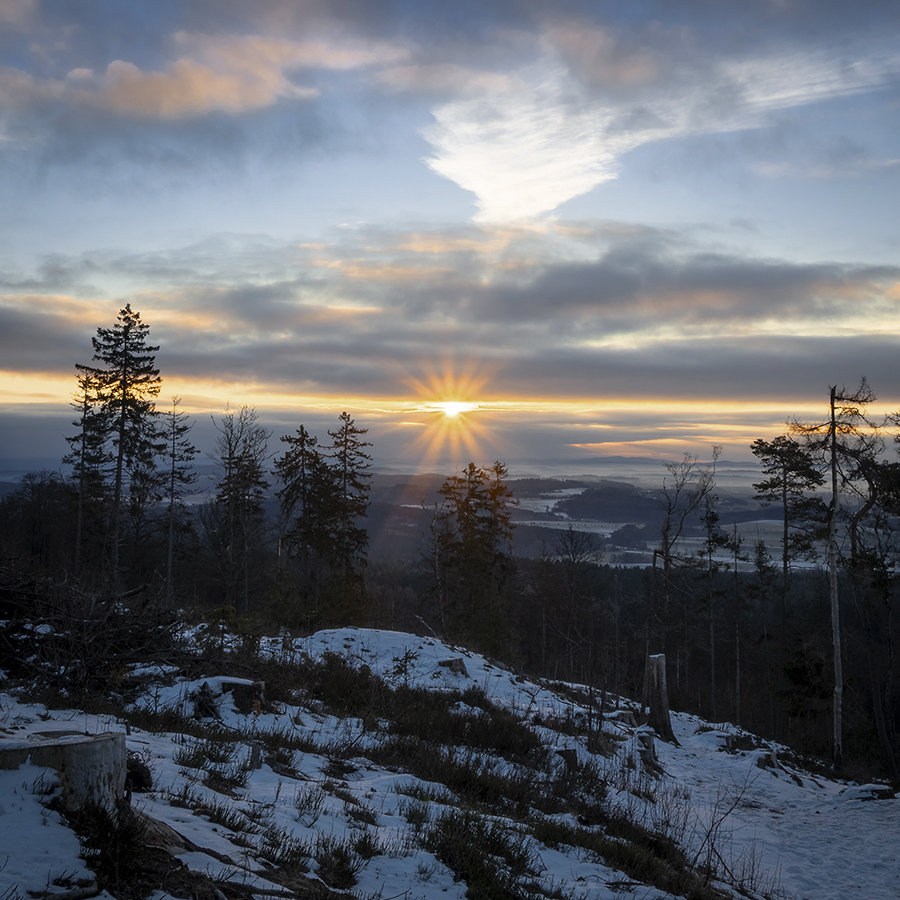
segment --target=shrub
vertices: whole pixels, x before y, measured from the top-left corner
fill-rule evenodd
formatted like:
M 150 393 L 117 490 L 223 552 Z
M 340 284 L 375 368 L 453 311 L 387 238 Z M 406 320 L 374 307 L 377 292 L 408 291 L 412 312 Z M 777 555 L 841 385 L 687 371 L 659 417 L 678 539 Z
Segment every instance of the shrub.
M 538 897 L 523 881 L 524 876 L 535 874 L 535 855 L 528 842 L 522 840 L 521 835 L 511 833 L 502 826 L 470 812 L 451 811 L 442 815 L 426 831 L 423 841 L 424 848 L 430 851 L 468 885 L 467 896 L 493 900 L 527 900 Z
M 298 813 L 298 819 L 307 827 L 311 827 L 321 816 L 325 798 L 325 792 L 316 784 L 297 788 L 293 803 Z
M 77 813 L 69 815 L 69 821 L 82 842 L 81 855 L 88 867 L 95 873 L 100 890 L 108 890 L 121 900 L 141 900 L 150 892 L 153 875 L 152 857 L 146 852 L 147 827 L 144 820 L 136 816 L 128 809 L 123 809 L 118 816 L 112 816 L 104 808 L 89 803 Z
M 322 881 L 329 886 L 338 889 L 348 889 L 356 885 L 356 877 L 362 867 L 362 861 L 355 851 L 350 842 L 339 840 L 332 835 L 320 835 L 315 850 L 315 857 L 317 865 L 317 872 Z
M 310 842 L 296 837 L 291 833 L 272 825 L 264 828 L 257 844 L 256 851 L 261 858 L 273 866 L 286 870 L 293 873 L 300 872 L 304 873 L 309 871 L 309 861 L 312 857 L 314 852 Z

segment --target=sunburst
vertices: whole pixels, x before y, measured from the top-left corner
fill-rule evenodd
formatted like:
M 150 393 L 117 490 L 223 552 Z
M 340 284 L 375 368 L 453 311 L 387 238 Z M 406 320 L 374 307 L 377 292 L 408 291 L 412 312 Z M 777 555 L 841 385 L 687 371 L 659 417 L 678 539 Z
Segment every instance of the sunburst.
M 445 416 L 451 418 L 455 418 L 465 413 L 471 412 L 479 409 L 479 404 L 473 402 L 454 400 L 446 400 L 425 404 L 426 408 L 441 412 Z
M 421 447 L 422 466 L 430 466 L 442 462 L 451 462 L 455 465 L 463 465 L 470 460 L 476 460 L 484 451 L 484 445 L 488 443 L 484 418 L 479 414 L 486 410 L 484 403 L 479 401 L 488 378 L 483 366 L 475 363 L 459 365 L 447 360 L 435 368 L 422 364 L 424 374 L 419 377 L 407 375 L 407 382 L 418 398 L 408 411 L 416 416 L 425 426 L 415 443 Z

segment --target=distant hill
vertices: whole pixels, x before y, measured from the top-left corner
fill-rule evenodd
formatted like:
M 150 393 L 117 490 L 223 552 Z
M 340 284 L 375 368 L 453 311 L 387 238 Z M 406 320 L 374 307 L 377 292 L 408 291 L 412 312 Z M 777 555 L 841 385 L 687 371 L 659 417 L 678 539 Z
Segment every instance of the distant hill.
M 585 488 L 580 494 L 564 497 L 555 504 L 554 511 L 576 520 L 592 520 L 657 526 L 661 524 L 663 516 L 659 490 L 651 490 L 620 481 L 603 481 L 599 485 Z M 762 506 L 756 501 L 734 493 L 717 490 L 717 508 L 720 527 L 761 519 L 779 519 L 778 508 Z
M 615 481 L 602 481 L 598 486 L 585 488 L 580 494 L 568 496 L 558 501 L 554 510 L 572 519 L 591 519 L 599 521 L 642 524 L 655 523 L 661 520 L 661 510 L 656 493 L 641 489 L 625 482 Z
M 561 523 L 610 523 L 623 525 L 611 540 L 618 547 L 642 547 L 657 540 L 662 521 L 659 489 L 642 487 L 617 479 L 586 480 L 582 479 L 529 477 L 508 480 L 513 496 L 523 505 L 513 510 L 513 549 L 516 556 L 537 557 L 558 544 Z M 374 474 L 371 485 L 371 503 L 366 523 L 370 538 L 369 559 L 390 562 L 420 558 L 427 553 L 431 516 L 440 499 L 439 489 L 446 480 L 444 475 L 433 473 L 424 475 Z M 717 491 L 720 528 L 726 529 L 747 522 L 778 519 L 778 507 L 762 507 L 746 494 L 725 489 Z M 698 534 L 701 524 L 698 514 L 688 524 L 689 533 Z

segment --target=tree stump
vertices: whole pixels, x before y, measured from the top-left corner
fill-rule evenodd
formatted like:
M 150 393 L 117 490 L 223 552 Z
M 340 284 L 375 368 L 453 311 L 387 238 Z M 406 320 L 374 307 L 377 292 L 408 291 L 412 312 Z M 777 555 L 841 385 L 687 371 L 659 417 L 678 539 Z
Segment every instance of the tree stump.
M 658 777 L 665 773 L 656 753 L 654 740 L 655 734 L 654 730 L 648 726 L 644 726 L 636 731 L 635 735 L 638 752 L 645 771 L 649 774 Z
M 467 669 L 462 658 L 462 657 L 445 660 L 438 660 L 438 666 L 447 668 L 450 672 L 464 677 L 468 677 Z
M 649 698 L 649 711 L 648 724 L 656 733 L 660 739 L 679 747 L 671 725 L 666 676 L 666 661 L 664 653 L 648 656 L 647 663 L 647 686 Z
M 265 691 L 265 683 L 261 681 L 248 682 L 236 680 L 232 681 L 223 681 L 221 685 L 223 693 L 231 692 L 235 708 L 240 714 L 247 715 L 256 712 L 261 712 L 267 709 L 268 703 Z
M 59 775 L 63 807 L 70 812 L 78 812 L 91 802 L 116 817 L 118 802 L 124 797 L 126 774 L 126 746 L 124 733 L 109 733 L 90 735 L 67 732 L 34 733 L 25 741 L 5 741 L 0 744 L 0 769 L 16 769 L 28 761 L 37 766 L 54 769 Z
M 572 773 L 577 771 L 579 766 L 578 759 L 578 754 L 576 750 L 571 748 L 564 748 L 556 751 L 556 753 L 563 761 L 567 772 Z

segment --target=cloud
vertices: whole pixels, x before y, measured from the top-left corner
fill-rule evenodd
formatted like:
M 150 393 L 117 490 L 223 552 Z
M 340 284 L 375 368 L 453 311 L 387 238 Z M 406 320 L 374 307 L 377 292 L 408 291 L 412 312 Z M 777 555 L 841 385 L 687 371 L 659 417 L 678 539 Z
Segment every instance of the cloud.
M 0 270 L 0 288 L 14 292 L 47 292 L 66 291 L 72 294 L 96 296 L 103 290 L 85 280 L 98 271 L 98 264 L 90 255 L 75 259 L 62 254 L 50 254 L 42 258 L 36 265 L 34 274 L 28 277 L 9 271 Z M 13 301 L 9 296 L 0 295 L 0 304 Z
M 303 101 L 319 97 L 320 89 L 314 85 L 296 83 L 294 75 L 319 72 L 341 72 L 399 63 L 408 53 L 402 46 L 382 41 L 365 42 L 349 38 L 295 40 L 258 35 L 224 36 L 177 32 L 172 38 L 172 45 L 181 55 L 160 69 L 148 69 L 126 59 L 112 59 L 100 75 L 84 65 L 71 68 L 64 79 L 42 78 L 10 66 L 0 71 L 1 106 L 21 109 L 34 108 L 51 99 L 73 107 L 94 107 L 120 115 L 163 120 L 188 119 L 216 111 L 233 115 L 269 107 L 281 101 Z
M 317 95 L 317 90 L 293 87 L 276 67 L 260 72 L 233 72 L 220 73 L 187 59 L 181 59 L 172 64 L 165 72 L 143 72 L 130 62 L 114 61 L 107 68 L 101 90 L 88 99 L 118 113 L 166 119 L 188 117 L 218 110 L 233 113 L 269 106 L 280 98 L 308 99 Z
M 89 362 L 92 354 L 89 336 L 95 332 L 100 309 L 96 305 L 68 295 L 42 292 L 0 295 L 0 368 L 8 375 L 14 373 L 42 374 L 52 372 L 56 374 L 74 372 L 75 362 Z
M 117 59 L 109 64 L 97 90 L 76 89 L 80 98 L 119 113 L 165 119 L 192 117 L 216 110 L 234 114 L 270 106 L 281 100 L 308 100 L 320 95 L 316 87 L 295 85 L 288 73 L 303 70 L 347 71 L 401 58 L 404 50 L 386 44 L 364 45 L 359 42 L 296 41 L 254 35 L 224 37 L 181 33 L 174 35 L 175 45 L 189 52 L 161 71 L 143 71 L 135 64 Z M 70 81 L 84 81 L 84 71 L 76 69 L 77 79 L 70 73 Z
M 661 69 L 660 61 L 649 48 L 631 45 L 618 40 L 610 29 L 584 22 L 568 22 L 564 23 L 551 23 L 545 32 L 546 39 L 566 61 L 581 82 L 596 87 L 614 87 L 642 85 L 658 81 Z
M 394 63 L 407 57 L 407 50 L 400 44 L 383 41 L 364 41 L 348 37 L 313 40 L 294 40 L 257 35 L 233 36 L 219 36 L 178 32 L 174 37 L 176 45 L 192 49 L 199 57 L 220 68 L 259 74 L 266 79 L 272 66 L 281 69 L 320 69 L 336 71 L 345 71 Z
M 234 234 L 162 252 L 56 255 L 10 282 L 34 287 L 8 290 L 0 302 L 0 357 L 8 390 L 0 415 L 9 424 L 12 412 L 41 404 L 58 411 L 59 434 L 67 433 L 74 364 L 91 362 L 91 335 L 110 324 L 127 300 L 149 326 L 166 397 L 177 392 L 204 423 L 227 401 L 257 405 L 264 423 L 288 432 L 301 422 L 312 428 L 348 406 L 376 442 L 379 454 L 410 455 L 411 429 L 398 427 L 412 406 L 431 399 L 428 372 L 472 388 L 485 441 L 470 452 L 490 459 L 546 456 L 576 458 L 592 454 L 704 452 L 711 443 L 728 443 L 739 456 L 755 437 L 776 434 L 790 416 L 809 418 L 824 408 L 830 383 L 854 384 L 865 374 L 877 390 L 891 391 L 900 343 L 900 268 L 799 263 L 707 251 L 675 233 L 620 224 L 575 222 L 535 229 L 465 227 L 392 233 L 384 228 L 346 230 L 335 240 L 306 244 Z M 61 286 L 82 284 L 86 274 L 110 299 L 81 299 Z M 355 278 L 357 266 L 387 272 L 386 278 Z M 418 271 L 419 278 L 393 278 L 393 274 Z M 885 401 L 896 408 L 900 398 L 886 394 Z
M 422 132 L 436 152 L 425 162 L 434 171 L 476 194 L 479 212 L 475 220 L 486 222 L 518 221 L 541 214 L 615 176 L 618 158 L 625 149 L 620 140 L 605 140 L 613 114 L 609 109 L 574 106 L 566 95 L 563 71 L 552 69 L 536 77 L 511 83 L 506 89 L 487 92 L 478 98 L 447 103 L 434 110 L 435 123 Z
M 39 78 L 15 68 L 0 65 L 0 111 L 12 111 L 41 105 L 63 98 L 66 88 L 61 82 Z
M 0 0 L 0 22 L 12 25 L 22 25 L 31 19 L 36 12 L 37 7 L 36 0 Z
M 476 91 L 470 81 L 464 97 L 434 107 L 434 123 L 422 132 L 434 150 L 426 162 L 432 169 L 475 195 L 479 222 L 515 221 L 541 215 L 617 176 L 623 155 L 645 144 L 679 137 L 761 128 L 779 111 L 867 92 L 889 83 L 900 71 L 900 55 L 888 45 L 856 46 L 854 56 L 822 50 L 775 49 L 734 59 L 707 54 L 679 57 L 674 48 L 620 47 L 605 28 L 551 26 L 542 59 L 512 74 L 503 84 L 487 84 Z
M 394 90 L 414 92 L 421 94 L 436 94 L 463 95 L 476 93 L 480 91 L 502 91 L 510 88 L 510 80 L 505 74 L 449 62 L 434 62 L 387 66 L 377 73 L 377 81 Z
M 612 226 L 586 232 L 596 248 L 591 259 L 536 259 L 531 271 L 518 270 L 504 278 L 489 261 L 493 277 L 470 289 L 463 304 L 467 316 L 480 323 L 515 323 L 514 327 L 531 327 L 568 342 L 591 341 L 595 347 L 645 346 L 662 337 L 772 333 L 788 328 L 806 334 L 826 333 L 849 317 L 861 329 L 873 322 L 900 324 L 891 293 L 900 278 L 899 267 L 819 263 L 800 263 L 697 248 L 679 234 L 649 229 L 618 229 Z M 563 223 L 553 233 L 577 239 L 585 234 L 576 227 Z
M 837 179 L 856 178 L 880 170 L 897 168 L 900 164 L 899 158 L 880 159 L 858 158 L 844 163 L 813 163 L 801 164 L 785 161 L 773 163 L 760 163 L 753 166 L 754 170 L 765 177 L 780 178 Z
M 900 72 L 900 57 L 895 48 L 855 47 L 857 56 L 848 58 L 844 53 L 821 51 L 785 51 L 721 63 L 721 78 L 740 87 L 742 104 L 749 113 L 791 108 L 829 99 L 855 95 L 882 86 Z
M 890 385 L 900 330 L 900 268 L 801 263 L 703 251 L 676 234 L 609 224 L 591 229 L 572 223 L 544 233 L 480 228 L 391 234 L 381 229 L 345 233 L 340 243 L 306 246 L 234 236 L 162 253 L 52 258 L 33 277 L 16 279 L 37 287 L 8 293 L 0 307 L 1 354 L 9 367 L 32 372 L 47 364 L 32 348 L 51 347 L 56 372 L 69 374 L 74 363 L 90 361 L 90 337 L 98 326 L 110 324 L 127 298 L 150 326 L 164 375 L 186 385 L 198 380 L 251 384 L 274 395 L 398 397 L 408 390 L 409 375 L 442 358 L 475 359 L 489 375 L 483 389 L 487 399 L 518 398 L 549 402 L 610 396 L 706 398 L 800 396 L 832 381 L 853 382 L 866 373 L 877 386 Z M 80 284 L 87 270 L 96 286 L 132 284 L 135 289 L 114 300 L 88 302 L 59 292 L 64 283 Z M 606 246 L 595 259 L 576 258 L 586 236 Z M 497 264 L 531 257 L 531 266 Z

